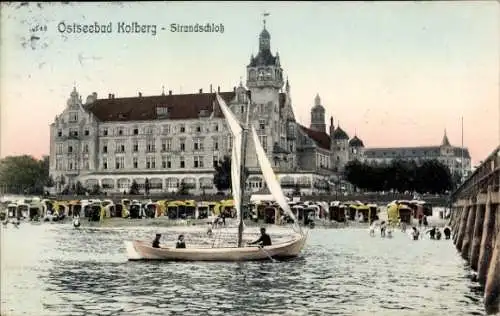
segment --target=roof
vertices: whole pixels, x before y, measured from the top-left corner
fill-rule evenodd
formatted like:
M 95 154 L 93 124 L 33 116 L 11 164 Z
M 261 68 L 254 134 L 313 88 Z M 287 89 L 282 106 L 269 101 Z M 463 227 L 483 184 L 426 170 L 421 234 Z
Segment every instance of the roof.
M 249 67 L 262 66 L 275 65 L 276 63 L 276 57 L 272 55 L 271 51 L 267 49 L 264 50 L 260 51 L 259 51 L 258 55 L 253 58 L 252 57 L 249 66 L 248 64 Z
M 223 114 L 216 99 L 216 93 L 197 93 L 193 94 L 178 94 L 154 96 L 148 96 L 117 98 L 97 99 L 92 103 L 84 105 L 84 108 L 94 114 L 99 120 L 104 122 L 113 121 L 144 121 L 168 118 L 172 120 L 189 119 L 196 119 L 200 117 L 200 112 L 204 110 L 208 118 L 214 110 L 214 117 L 223 118 Z M 221 97 L 229 104 L 235 98 L 235 92 L 220 92 Z M 286 97 L 285 93 L 281 93 L 279 98 L 280 104 L 280 108 L 284 107 Z M 158 113 L 158 108 L 168 109 L 168 116 L 162 116 L 162 112 Z
M 338 126 L 335 130 L 332 136 L 335 140 L 348 140 L 349 138 L 346 132 Z
M 321 148 L 328 150 L 330 150 L 331 141 L 330 137 L 327 133 L 313 130 L 299 124 L 298 123 L 298 127 L 308 136 Z
M 364 155 L 368 158 L 392 158 L 401 157 L 410 158 L 437 157 L 441 156 L 441 146 L 421 146 L 419 147 L 410 147 L 388 148 L 366 148 L 364 151 Z M 470 159 L 470 155 L 468 149 L 466 148 L 463 149 L 459 147 L 452 147 L 453 151 L 453 155 L 456 157 L 461 157 L 463 152 L 464 158 Z
M 349 146 L 354 147 L 364 147 L 364 144 L 361 139 L 360 139 L 355 135 L 349 142 Z

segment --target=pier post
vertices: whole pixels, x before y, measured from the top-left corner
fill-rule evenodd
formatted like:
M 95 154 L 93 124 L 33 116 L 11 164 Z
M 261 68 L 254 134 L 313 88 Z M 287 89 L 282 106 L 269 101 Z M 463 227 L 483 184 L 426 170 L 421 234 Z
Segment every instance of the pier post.
M 470 252 L 471 246 L 474 230 L 476 216 L 477 206 L 478 201 L 476 197 L 474 200 L 471 200 L 466 224 L 464 231 L 464 235 L 462 245 L 461 253 L 462 257 L 470 263 L 469 258 L 470 260 Z
M 492 255 L 490 265 L 488 272 L 487 279 L 485 287 L 484 300 L 485 309 L 488 315 L 499 313 L 500 311 L 500 233 L 497 232 L 495 240 L 495 244 Z M 497 204 L 495 208 L 499 207 Z
M 463 208 L 460 224 L 456 240 L 456 249 L 459 251 L 463 250 L 462 249 L 463 241 L 467 224 L 468 220 L 468 216 L 470 211 L 470 207 L 471 201 L 469 200 L 468 199 Z
M 477 272 L 478 268 L 478 263 L 481 243 L 483 232 L 484 221 L 485 211 L 485 205 L 481 203 L 481 204 L 477 205 L 476 218 L 475 217 L 474 229 L 471 248 L 470 255 L 470 264 L 472 269 Z
M 491 186 L 489 186 L 487 193 L 487 199 L 486 203 L 484 220 L 483 231 L 481 242 L 479 258 L 478 263 L 478 281 L 483 287 L 485 284 L 489 266 L 492 253 L 495 231 L 496 218 L 495 210 L 492 209 L 491 190 Z

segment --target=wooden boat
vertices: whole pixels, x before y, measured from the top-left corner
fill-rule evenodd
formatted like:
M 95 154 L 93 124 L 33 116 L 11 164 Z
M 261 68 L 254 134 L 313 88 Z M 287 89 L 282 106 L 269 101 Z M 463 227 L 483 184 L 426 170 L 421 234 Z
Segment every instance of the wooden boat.
M 126 241 L 125 244 L 128 257 L 130 261 L 139 260 L 153 260 L 176 261 L 250 261 L 276 259 L 283 259 L 292 258 L 298 256 L 306 241 L 306 234 L 296 234 L 293 239 L 285 242 L 262 248 L 254 246 L 240 247 L 200 248 L 186 248 L 180 249 L 165 247 L 153 248 L 151 242 L 137 241 Z
M 303 232 L 288 203 L 260 141 L 255 128 L 251 128 L 252 137 L 258 162 L 264 178 L 271 193 L 280 207 L 293 219 L 293 227 L 295 232 L 289 241 L 263 247 L 255 247 L 243 246 L 242 239 L 244 227 L 242 209 L 245 184 L 245 162 L 247 143 L 247 133 L 249 129 L 250 102 L 246 114 L 246 118 L 244 128 L 233 115 L 220 95 L 216 94 L 218 103 L 225 117 L 232 135 L 233 141 L 231 163 L 231 186 L 233 194 L 234 206 L 236 210 L 238 225 L 238 247 L 218 247 L 206 248 L 189 246 L 181 249 L 163 247 L 157 248 L 152 247 L 152 241 L 125 241 L 127 255 L 129 260 L 154 260 L 177 261 L 247 261 L 297 257 L 305 244 L 308 235 Z

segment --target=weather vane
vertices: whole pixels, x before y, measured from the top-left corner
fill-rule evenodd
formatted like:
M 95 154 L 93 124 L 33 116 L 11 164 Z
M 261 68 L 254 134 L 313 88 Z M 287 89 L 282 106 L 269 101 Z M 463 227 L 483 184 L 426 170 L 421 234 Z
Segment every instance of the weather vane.
M 270 13 L 264 12 L 263 15 L 263 23 L 265 29 L 266 23 L 266 17 L 270 15 Z

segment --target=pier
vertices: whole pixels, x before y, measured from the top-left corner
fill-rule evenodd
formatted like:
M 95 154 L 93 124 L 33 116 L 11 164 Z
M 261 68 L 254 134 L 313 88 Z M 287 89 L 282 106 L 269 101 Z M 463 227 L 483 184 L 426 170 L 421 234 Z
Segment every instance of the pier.
M 488 314 L 495 314 L 500 312 L 500 193 L 500 145 L 490 154 L 474 172 L 451 196 L 450 203 L 452 211 L 450 223 L 453 234 L 453 241 L 457 249 L 468 263 L 473 271 L 477 272 L 477 280 L 484 289 L 484 301 L 485 309 Z

